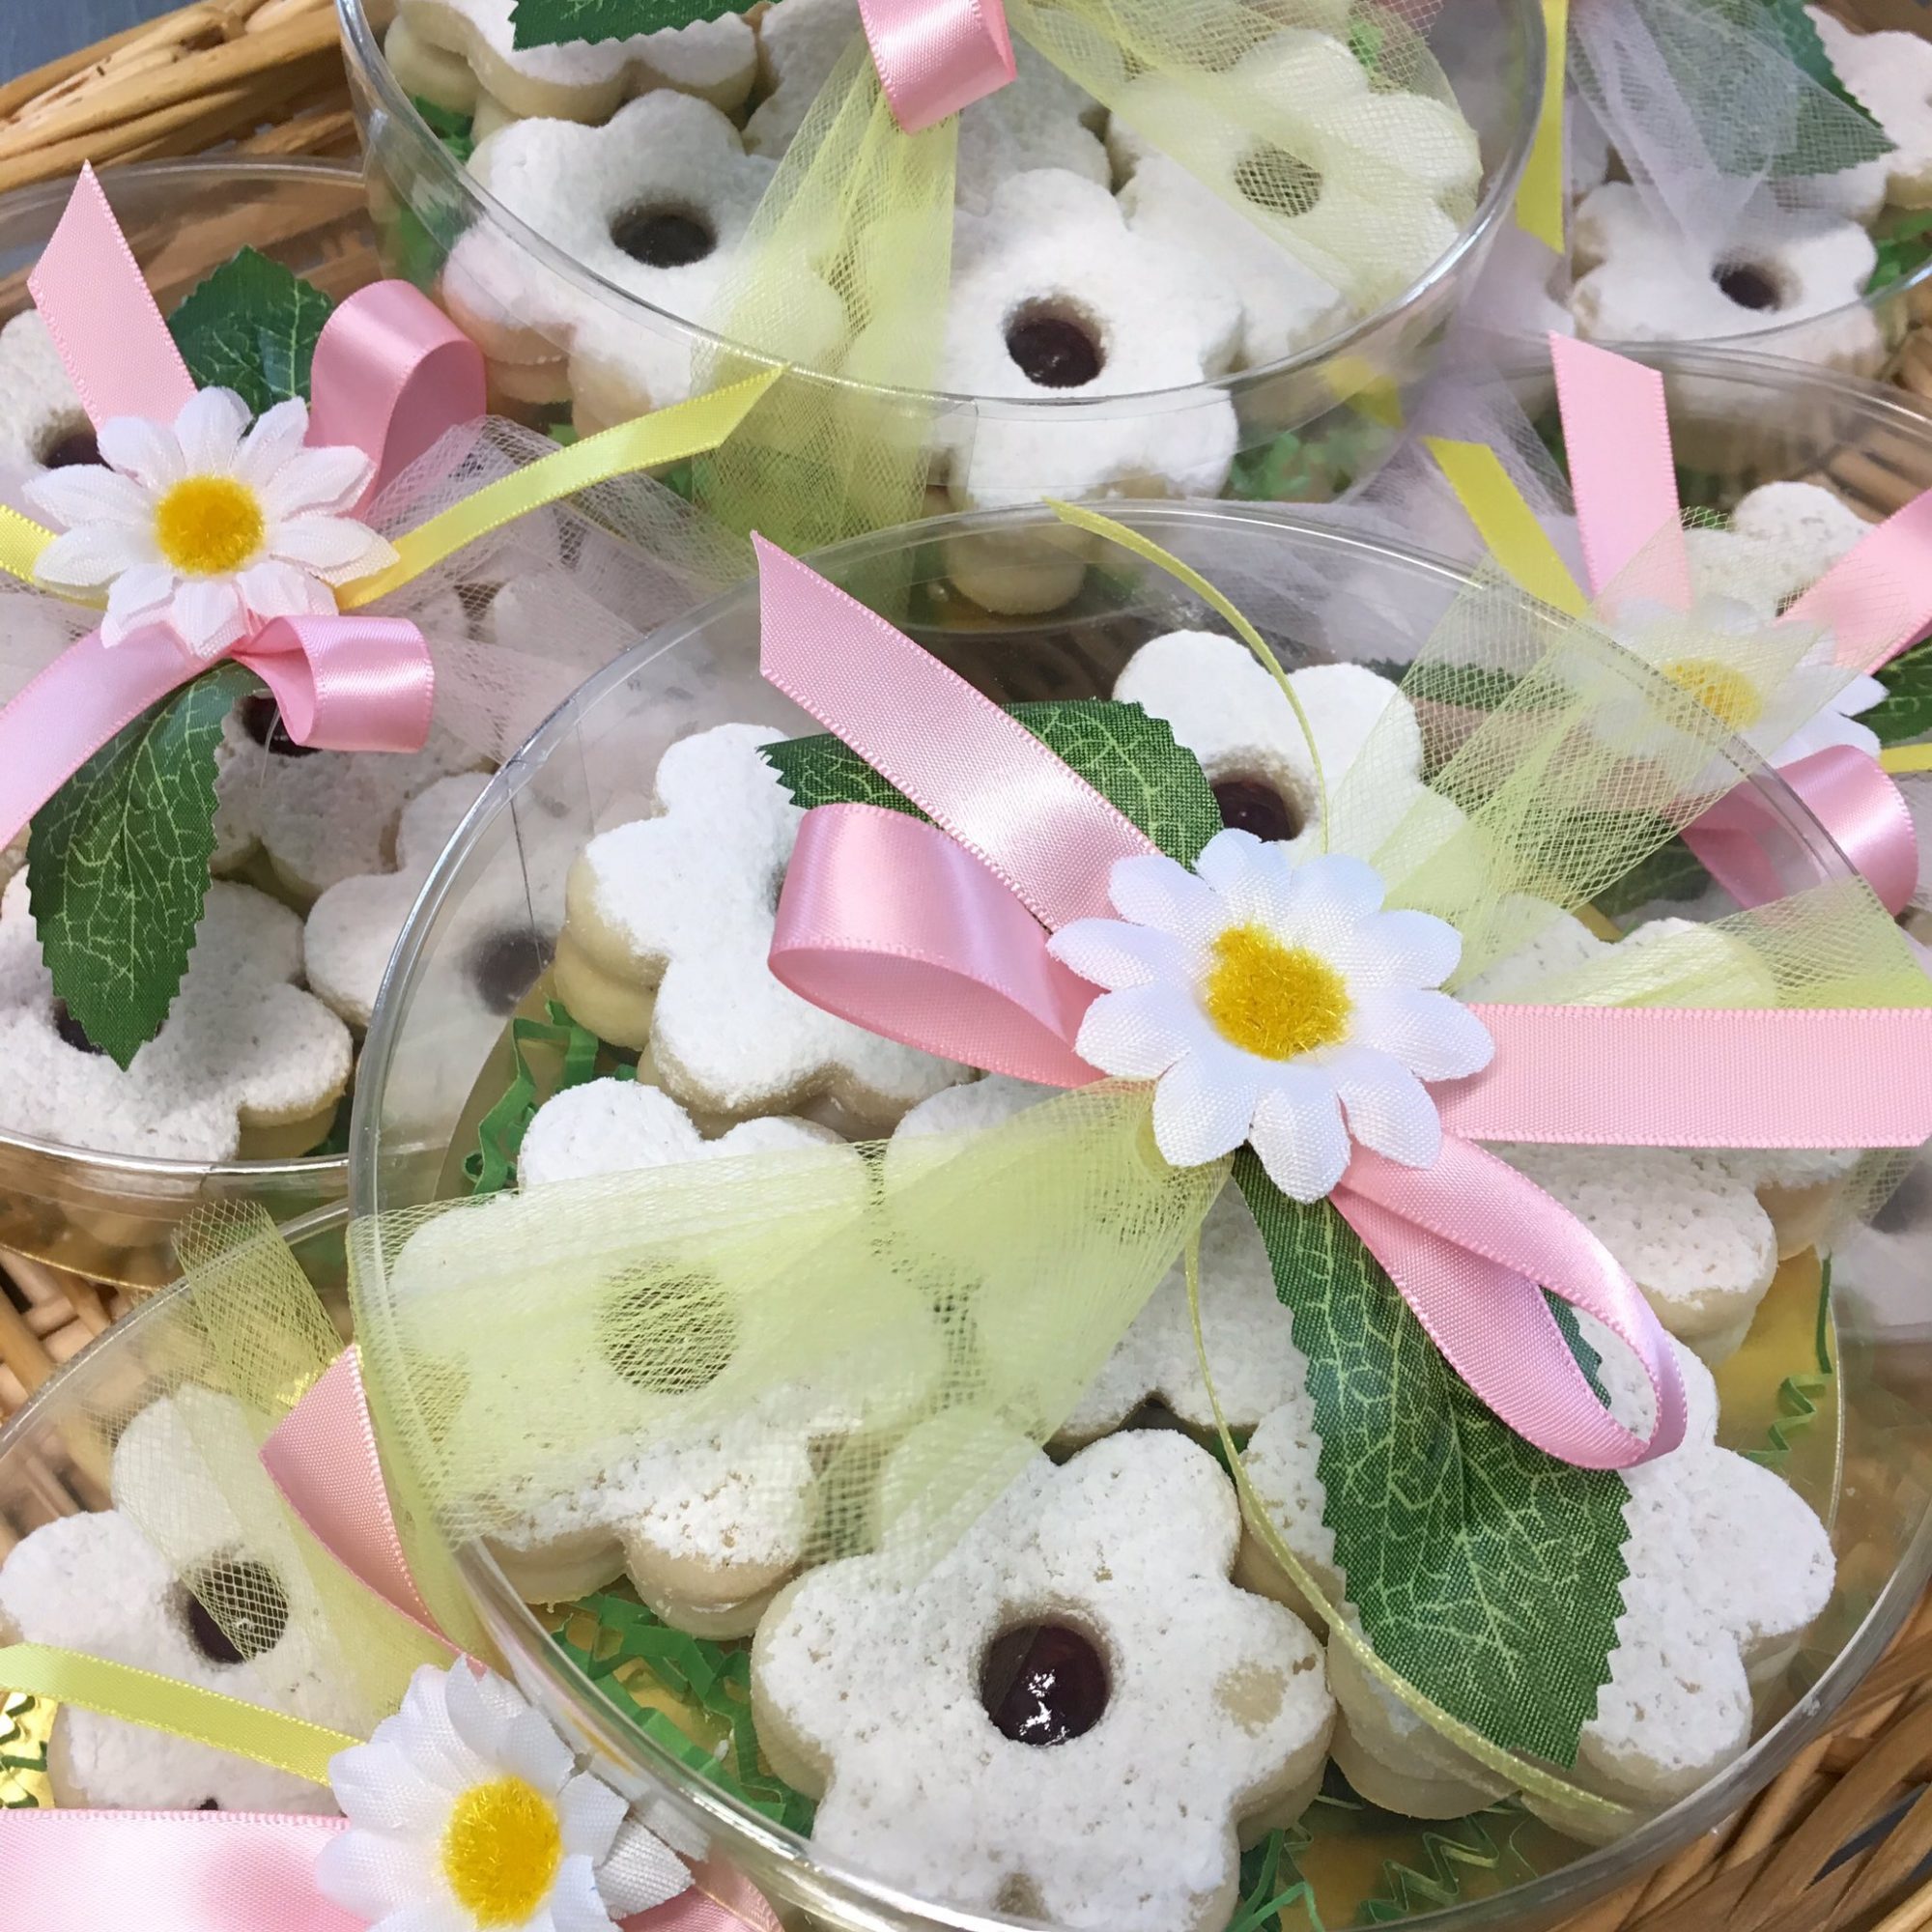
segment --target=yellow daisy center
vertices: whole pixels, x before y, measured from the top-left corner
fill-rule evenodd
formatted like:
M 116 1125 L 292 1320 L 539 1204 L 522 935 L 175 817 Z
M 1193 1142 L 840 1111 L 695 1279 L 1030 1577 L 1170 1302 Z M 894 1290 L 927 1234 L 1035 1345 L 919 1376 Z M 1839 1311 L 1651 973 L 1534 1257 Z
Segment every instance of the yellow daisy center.
M 554 1805 L 528 1782 L 511 1776 L 471 1787 L 456 1802 L 441 1845 L 441 1867 L 455 1899 L 482 1928 L 518 1924 L 530 1918 L 551 1892 L 562 1856 L 560 1826 Z
M 1688 658 L 1666 662 L 1661 668 L 1663 676 L 1686 692 L 1732 731 L 1749 727 L 1760 721 L 1764 707 L 1756 687 L 1745 674 L 1714 659 Z
M 156 505 L 155 536 L 162 556 L 173 569 L 186 576 L 203 577 L 225 575 L 241 568 L 259 551 L 266 533 L 266 522 L 258 496 L 248 485 L 230 475 L 204 474 L 187 477 L 171 487 Z
M 1224 930 L 1211 944 L 1214 962 L 1206 981 L 1204 1003 L 1208 1014 L 1222 1037 L 1247 1052 L 1268 1060 L 1287 1061 L 1343 1039 L 1352 1009 L 1344 976 L 1325 960 L 1306 947 L 1285 945 L 1258 925 L 1244 925 Z

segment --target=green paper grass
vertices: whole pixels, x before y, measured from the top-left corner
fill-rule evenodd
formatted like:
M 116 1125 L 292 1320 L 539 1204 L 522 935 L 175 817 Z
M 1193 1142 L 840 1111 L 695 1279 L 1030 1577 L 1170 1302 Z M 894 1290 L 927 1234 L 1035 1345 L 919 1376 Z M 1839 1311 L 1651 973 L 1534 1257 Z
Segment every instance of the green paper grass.
M 1767 1446 L 1745 1452 L 1750 1461 L 1780 1474 L 1788 1464 L 1794 1439 L 1809 1431 L 1822 1414 L 1818 1399 L 1831 1389 L 1835 1374 L 1830 1344 L 1831 1258 L 1822 1258 L 1820 1290 L 1814 1336 L 1815 1370 L 1796 1372 L 1784 1379 L 1777 1392 L 1778 1417 L 1769 1426 Z
M 598 1077 L 602 1044 L 596 1036 L 578 1025 L 559 1002 L 546 1002 L 547 1023 L 517 1016 L 510 1022 L 509 1040 L 514 1069 L 509 1087 L 479 1122 L 477 1148 L 465 1156 L 464 1167 L 473 1197 L 498 1193 L 514 1181 L 517 1157 L 530 1123 L 545 1099 Z M 534 1045 L 553 1047 L 560 1052 L 560 1073 L 547 1093 L 525 1049 Z M 634 1079 L 635 1065 L 619 1062 L 611 1068 L 609 1078 Z

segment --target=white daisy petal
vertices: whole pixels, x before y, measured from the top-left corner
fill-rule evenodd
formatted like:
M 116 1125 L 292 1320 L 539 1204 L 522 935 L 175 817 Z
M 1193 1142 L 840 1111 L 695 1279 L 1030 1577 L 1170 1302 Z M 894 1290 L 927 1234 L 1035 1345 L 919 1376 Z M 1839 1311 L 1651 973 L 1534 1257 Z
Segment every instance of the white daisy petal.
M 381 1921 L 380 1932 L 477 1932 L 474 1918 L 445 1895 L 425 1898 L 398 1908 Z
M 153 528 L 155 496 L 131 478 L 99 466 L 75 466 L 43 472 L 24 485 L 23 493 L 34 509 L 71 531 L 92 525 L 123 525 L 145 529 Z
M 1882 746 L 1874 731 L 1855 719 L 1829 708 L 1817 713 L 1787 739 L 1773 755 L 1772 763 L 1786 765 L 1833 747 L 1843 746 L 1875 757 Z
M 439 1834 L 445 1829 L 455 1794 L 418 1766 L 408 1749 L 374 1742 L 343 1753 L 330 1764 L 331 1785 L 339 1806 L 355 1826 L 373 1832 Z
M 366 489 L 374 473 L 374 464 L 363 451 L 351 445 L 300 450 L 271 476 L 260 481 L 264 501 L 270 514 L 281 520 L 304 512 L 341 513 L 352 509 Z
M 1175 1064 L 1158 1081 L 1153 1100 L 1152 1122 L 1155 1141 L 1167 1162 L 1179 1167 L 1200 1165 L 1233 1151 L 1246 1140 L 1262 1077 L 1254 1066 L 1231 1066 L 1225 1058 L 1189 1054 Z
M 575 1758 L 546 1719 L 534 1709 L 526 1708 L 502 1726 L 499 1743 L 494 1756 L 507 1769 L 545 1794 L 556 1793 L 570 1776 Z
M 619 1829 L 612 1851 L 597 1869 L 597 1889 L 615 1918 L 624 1918 L 663 1903 L 690 1889 L 690 1871 L 663 1841 L 636 1820 L 627 1818 Z
M 295 565 L 267 557 L 242 571 L 236 581 L 250 611 L 260 618 L 332 613 L 339 608 L 330 590 Z
M 1887 687 L 1873 676 L 1861 674 L 1851 679 L 1838 693 L 1833 702 L 1832 709 L 1843 716 L 1852 717 L 1862 713 L 1883 700 L 1889 695 Z
M 614 1791 L 592 1775 L 579 1774 L 570 1776 L 556 1797 L 556 1807 L 564 1853 L 585 1856 L 598 1864 L 610 1854 L 627 1813 L 626 1802 Z
M 1331 1079 L 1346 1113 L 1349 1131 L 1358 1141 L 1393 1160 L 1411 1167 L 1432 1166 L 1441 1151 L 1441 1126 L 1436 1107 L 1416 1076 L 1391 1055 L 1352 1044 L 1327 1049 L 1317 1057 L 1323 1072 Z
M 1075 1050 L 1090 1065 L 1116 1078 L 1150 1079 L 1165 1073 L 1208 1028 L 1186 992 L 1172 986 L 1131 988 L 1099 996 L 1083 1016 Z
M 88 589 L 108 583 L 124 572 L 150 562 L 153 556 L 136 532 L 123 526 L 98 523 L 62 533 L 42 552 L 36 563 L 36 575 L 45 583 Z
M 1493 1039 L 1478 1018 L 1460 1002 L 1438 991 L 1410 988 L 1384 988 L 1358 996 L 1349 1034 L 1351 1042 L 1393 1057 L 1424 1081 L 1462 1078 L 1488 1065 L 1494 1052 Z
M 1224 918 L 1238 923 L 1265 920 L 1274 909 L 1273 882 L 1263 861 L 1268 846 L 1252 834 L 1237 828 L 1225 829 L 1210 839 L 1199 855 L 1195 869 L 1222 900 Z
M 189 652 L 198 658 L 213 658 L 238 641 L 245 633 L 245 618 L 240 592 L 231 580 L 194 580 L 180 584 L 169 608 L 168 621 Z
M 1328 853 L 1310 859 L 1293 873 L 1290 917 L 1281 936 L 1325 953 L 1357 925 L 1380 911 L 1385 890 L 1378 873 L 1364 862 L 1348 855 Z
M 1108 880 L 1111 902 L 1126 921 L 1169 933 L 1189 945 L 1204 945 L 1226 923 L 1217 895 L 1202 880 L 1171 858 L 1159 855 L 1127 857 L 1116 861 Z
M 98 446 L 105 463 L 157 495 L 181 480 L 186 471 L 179 440 L 168 426 L 141 416 L 123 416 L 110 419 L 98 432 Z
M 457 1794 L 494 1775 L 492 1763 L 465 1743 L 448 1714 L 447 1683 L 454 1673 L 424 1665 L 413 1674 L 398 1719 L 412 1758 L 419 1768 Z
M 272 526 L 267 544 L 271 555 L 299 565 L 329 582 L 347 582 L 387 567 L 397 556 L 391 545 L 364 526 L 346 518 L 304 515 Z
M 501 1744 L 508 1729 L 526 1708 L 520 1702 L 513 1710 L 482 1689 L 484 1675 L 460 1664 L 447 1674 L 443 1698 L 448 1719 L 462 1744 L 494 1766 L 501 1762 Z
M 185 474 L 227 474 L 232 471 L 250 414 L 245 402 L 233 391 L 221 388 L 208 388 L 197 391 L 177 416 L 173 430 L 180 440 Z
M 1366 988 L 1439 986 L 1455 969 L 1463 950 L 1461 934 L 1444 920 L 1418 911 L 1401 909 L 1374 915 L 1363 921 L 1334 955 L 1352 984 Z
M 1048 952 L 1081 978 L 1112 991 L 1139 985 L 1175 982 L 1186 969 L 1183 947 L 1171 934 L 1119 921 L 1091 919 L 1073 922 L 1060 929 L 1049 942 Z
M 614 1918 L 602 1895 L 590 1859 L 576 1855 L 563 1860 L 545 1906 L 554 1932 L 608 1932 Z
M 1268 1177 L 1293 1200 L 1310 1202 L 1325 1197 L 1340 1180 L 1350 1159 L 1350 1140 L 1332 1086 L 1320 1071 L 1303 1064 L 1283 1066 L 1257 1099 L 1249 1139 Z
M 123 571 L 115 580 L 109 591 L 107 608 L 109 615 L 119 623 L 130 627 L 143 618 L 152 619 L 173 595 L 178 580 L 175 573 L 160 563 L 135 563 Z
M 254 487 L 272 515 L 278 513 L 266 493 L 275 476 L 299 458 L 308 427 L 308 407 L 299 397 L 275 404 L 253 423 L 242 444 L 233 467 L 237 477 Z
M 314 1869 L 317 1884 L 326 1895 L 348 1912 L 374 1923 L 437 1894 L 440 1888 L 428 1843 L 411 1838 L 392 1838 L 354 1828 L 329 1838 L 316 1859 Z

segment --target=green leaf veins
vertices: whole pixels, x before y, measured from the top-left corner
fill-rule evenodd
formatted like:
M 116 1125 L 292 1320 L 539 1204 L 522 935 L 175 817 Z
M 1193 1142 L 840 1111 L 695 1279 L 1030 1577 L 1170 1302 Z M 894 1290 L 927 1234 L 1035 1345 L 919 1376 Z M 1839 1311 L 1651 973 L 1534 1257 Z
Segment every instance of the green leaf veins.
M 307 396 L 315 343 L 334 307 L 328 297 L 281 265 L 246 247 L 197 286 L 176 309 L 168 325 L 196 386 L 232 388 L 258 415 L 279 401 Z
M 513 44 L 518 50 L 580 42 L 599 42 L 670 30 L 749 11 L 754 0 L 517 0 L 512 14 Z

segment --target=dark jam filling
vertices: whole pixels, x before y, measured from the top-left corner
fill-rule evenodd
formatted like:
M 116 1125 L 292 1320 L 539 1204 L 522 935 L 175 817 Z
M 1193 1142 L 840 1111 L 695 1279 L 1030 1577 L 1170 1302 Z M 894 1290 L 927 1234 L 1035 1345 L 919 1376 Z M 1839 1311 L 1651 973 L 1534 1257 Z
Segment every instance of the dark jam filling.
M 1751 263 L 1722 265 L 1713 274 L 1720 293 L 1737 305 L 1755 312 L 1774 310 L 1781 305 L 1779 287 L 1770 273 Z
M 696 1392 L 711 1383 L 730 1362 L 736 1342 L 736 1320 L 731 1302 L 719 1279 L 706 1270 L 667 1264 L 638 1269 L 604 1307 L 599 1321 L 599 1347 L 611 1369 L 633 1386 L 652 1394 L 674 1395 Z
M 44 465 L 49 469 L 100 465 L 101 459 L 97 437 L 92 429 L 82 428 L 71 432 L 54 442 L 43 457 Z
M 1109 1688 L 1105 1664 L 1094 1643 L 1080 1632 L 1057 1624 L 1026 1624 L 1005 1633 L 990 1645 L 981 1663 L 980 1693 L 981 1705 L 1001 1734 L 1013 1741 L 1041 1747 L 1058 1745 L 1083 1735 L 1097 1723 L 1108 1703 Z
M 288 1624 L 290 1605 L 272 1570 L 254 1558 L 212 1562 L 185 1579 L 185 1618 L 189 1638 L 209 1661 L 219 1665 L 233 1665 L 266 1653 L 283 1638 Z M 219 1622 L 207 1606 L 211 1600 L 222 1607 Z
M 715 233 L 705 222 L 690 213 L 673 210 L 636 209 L 617 217 L 611 226 L 611 241 L 621 252 L 642 265 L 663 270 L 690 266 L 710 256 L 717 245 Z
M 53 1007 L 53 1023 L 58 1036 L 65 1043 L 78 1051 L 91 1055 L 102 1053 L 104 1049 L 93 1042 L 65 1001 L 57 998 Z
M 1077 320 L 1058 313 L 1024 313 L 1009 326 L 1005 342 L 1010 358 L 1031 383 L 1047 388 L 1076 388 L 1094 382 L 1104 366 L 1104 358 L 1094 331 Z
M 1255 780 L 1235 779 L 1211 785 L 1224 826 L 1249 832 L 1262 840 L 1273 842 L 1293 839 L 1302 828 L 1295 814 L 1273 787 Z
M 315 748 L 298 744 L 290 737 L 281 722 L 278 704 L 269 694 L 256 693 L 242 700 L 241 713 L 243 727 L 255 744 L 265 747 L 273 756 L 302 757 L 313 754 Z
M 1323 179 L 1320 171 L 1296 156 L 1270 144 L 1256 148 L 1242 157 L 1234 170 L 1234 183 L 1242 196 L 1257 207 L 1291 218 L 1304 214 L 1313 210 L 1322 192 Z

